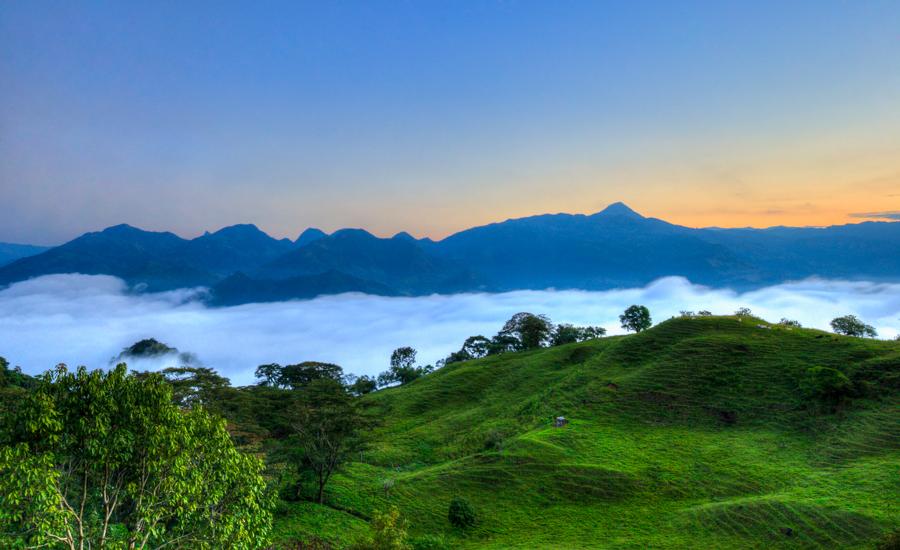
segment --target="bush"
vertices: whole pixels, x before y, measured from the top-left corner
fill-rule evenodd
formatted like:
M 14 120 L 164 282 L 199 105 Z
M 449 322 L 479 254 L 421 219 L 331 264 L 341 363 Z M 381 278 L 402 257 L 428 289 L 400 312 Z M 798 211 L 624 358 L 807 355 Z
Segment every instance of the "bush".
M 369 539 L 350 546 L 351 550 L 410 550 L 411 546 L 407 541 L 406 523 L 400 516 L 399 509 L 392 507 L 384 512 L 376 511 L 370 523 L 371 535 Z
M 461 528 L 467 528 L 473 526 L 476 522 L 476 515 L 474 510 L 470 504 L 464 499 L 460 497 L 454 497 L 450 504 L 448 512 L 448 520 L 453 526 Z
M 411 546 L 412 550 L 450 550 L 450 546 L 446 541 L 442 535 L 424 535 L 411 540 Z

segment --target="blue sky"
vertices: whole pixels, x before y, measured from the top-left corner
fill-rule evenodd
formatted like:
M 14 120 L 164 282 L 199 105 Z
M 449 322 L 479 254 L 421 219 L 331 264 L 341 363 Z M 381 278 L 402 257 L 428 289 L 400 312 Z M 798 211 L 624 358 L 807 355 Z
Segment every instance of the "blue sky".
M 0 203 L 0 241 L 54 243 L 119 222 L 191 236 L 232 223 L 251 222 L 277 236 L 295 237 L 305 227 L 363 226 L 385 236 L 401 230 L 436 237 L 476 224 L 541 212 L 590 212 L 622 199 L 640 212 L 689 225 L 815 225 L 859 220 L 851 214 L 900 211 L 900 4 L 891 2 L 55 2 L 0 2 Z

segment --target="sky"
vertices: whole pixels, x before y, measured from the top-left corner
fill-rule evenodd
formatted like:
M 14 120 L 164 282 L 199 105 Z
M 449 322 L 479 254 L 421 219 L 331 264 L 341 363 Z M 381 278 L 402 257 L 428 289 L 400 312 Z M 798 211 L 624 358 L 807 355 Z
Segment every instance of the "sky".
M 305 227 L 364 227 L 384 237 L 399 231 L 437 238 L 474 225 L 546 212 L 593 212 L 621 200 L 641 213 L 690 226 L 817 225 L 900 218 L 900 3 L 895 1 L 601 2 L 460 1 L 266 2 L 57 2 L 0 0 L 0 241 L 52 245 L 120 222 L 190 237 L 234 223 L 253 223 L 274 236 L 295 238 Z
M 104 275 L 61 274 L 44 276 L 14 284 L 0 291 L 0 349 L 7 360 L 30 374 L 38 374 L 62 362 L 72 367 L 106 368 L 117 361 L 116 356 L 126 347 L 150 336 L 197 357 L 201 364 L 213 368 L 240 385 L 253 383 L 256 366 L 271 363 L 290 364 L 310 360 L 333 362 L 355 375 L 375 375 L 387 369 L 391 351 L 404 345 L 416 348 L 420 365 L 431 364 L 458 349 L 469 335 L 493 336 L 512 315 L 523 310 L 546 314 L 555 322 L 604 326 L 610 335 L 624 333 L 617 316 L 632 303 L 647 305 L 656 324 L 678 314 L 682 310 L 708 310 L 715 314 L 730 314 L 743 306 L 772 323 L 783 317 L 801 322 L 804 327 L 829 330 L 830 319 L 852 313 L 876 329 L 880 338 L 890 339 L 900 335 L 900 284 L 817 280 L 791 282 L 744 293 L 695 285 L 681 277 L 665 277 L 644 287 L 597 292 L 583 291 L 522 291 L 494 294 L 463 294 L 397 298 L 358 294 L 327 295 L 312 300 L 251 304 L 213 309 L 194 299 L 198 290 L 185 289 L 157 294 L 133 294 L 122 280 Z M 133 370 L 154 370 L 179 364 L 176 355 L 155 360 L 128 361 Z

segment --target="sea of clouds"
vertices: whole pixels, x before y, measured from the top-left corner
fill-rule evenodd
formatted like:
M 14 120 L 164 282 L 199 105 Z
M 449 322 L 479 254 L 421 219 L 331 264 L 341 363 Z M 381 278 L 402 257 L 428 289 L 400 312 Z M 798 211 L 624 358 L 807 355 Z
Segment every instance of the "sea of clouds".
M 197 300 L 203 289 L 189 289 L 153 294 L 131 294 L 125 283 L 115 277 L 69 274 L 46 276 L 11 285 L 0 292 L 0 354 L 29 373 L 39 373 L 61 362 L 95 368 L 106 367 L 123 348 L 143 338 L 153 337 L 184 352 L 194 352 L 205 366 L 213 367 L 239 385 L 252 383 L 256 365 L 273 362 L 284 364 L 312 359 L 336 363 L 351 373 L 372 375 L 386 369 L 391 350 L 408 344 L 419 351 L 420 364 L 432 363 L 458 348 L 466 337 L 477 334 L 494 335 L 507 318 L 519 311 L 547 314 L 553 321 L 604 326 L 612 334 L 622 333 L 617 317 L 629 304 L 646 304 L 656 322 L 669 318 L 682 310 L 707 310 L 724 315 L 747 306 L 757 315 L 774 322 L 783 317 L 799 320 L 804 326 L 826 329 L 831 318 L 851 312 L 877 328 L 880 338 L 893 338 L 900 333 L 900 284 L 815 280 L 788 283 L 743 293 L 694 285 L 682 277 L 666 277 L 642 288 L 601 291 L 521 291 L 496 294 L 466 294 L 403 298 L 350 294 L 322 297 L 310 300 L 210 308 Z M 141 370 L 168 366 L 170 360 L 138 362 L 131 367 Z

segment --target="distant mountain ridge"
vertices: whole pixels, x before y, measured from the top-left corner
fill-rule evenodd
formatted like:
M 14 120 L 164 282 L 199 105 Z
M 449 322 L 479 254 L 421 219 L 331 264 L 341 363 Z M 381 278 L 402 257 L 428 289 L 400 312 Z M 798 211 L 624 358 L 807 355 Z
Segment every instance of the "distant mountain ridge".
M 21 258 L 36 255 L 49 249 L 51 247 L 0 242 L 0 266 L 3 266 Z
M 0 266 L 0 286 L 51 273 L 105 274 L 120 277 L 137 290 L 156 291 L 195 286 L 209 286 L 211 303 L 229 305 L 251 302 L 309 298 L 323 294 L 358 292 L 385 295 L 418 295 L 556 288 L 596 290 L 641 286 L 661 277 L 679 274 L 698 284 L 744 290 L 809 277 L 900 281 L 900 222 L 867 222 L 821 228 L 776 227 L 765 229 L 690 228 L 642 216 L 620 202 L 594 214 L 547 214 L 498 222 L 461 231 L 442 240 L 416 239 L 403 231 L 390 238 L 379 238 L 362 229 L 343 229 L 330 234 L 309 227 L 295 240 L 275 239 L 250 224 L 235 225 L 189 240 L 167 232 L 149 232 L 125 224 L 86 234 L 60 246 Z

